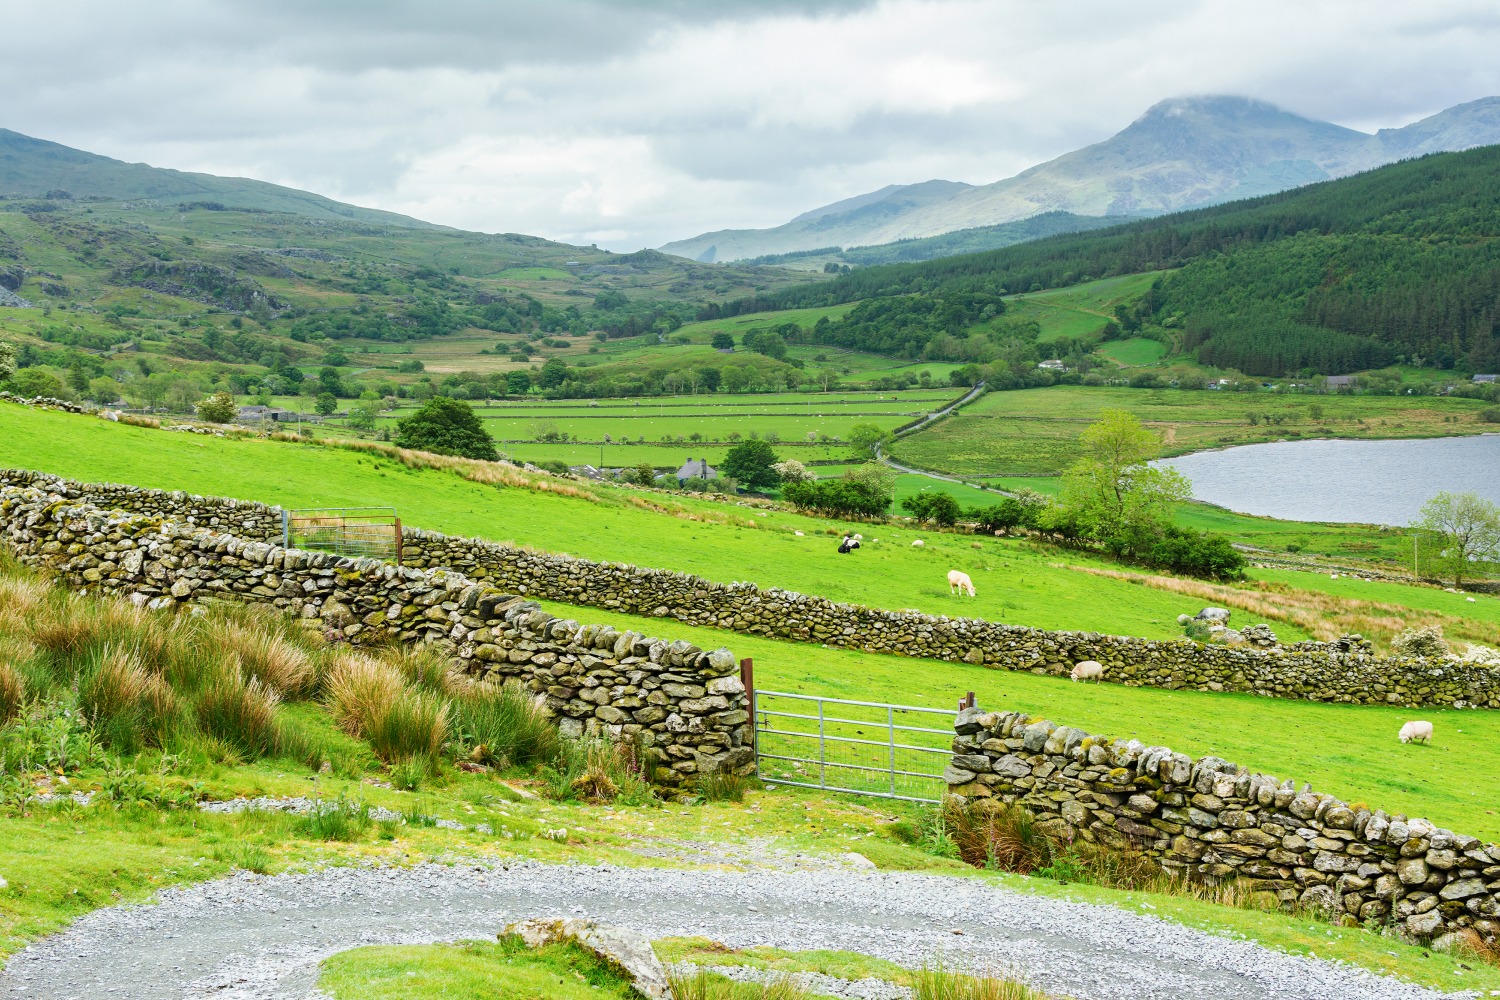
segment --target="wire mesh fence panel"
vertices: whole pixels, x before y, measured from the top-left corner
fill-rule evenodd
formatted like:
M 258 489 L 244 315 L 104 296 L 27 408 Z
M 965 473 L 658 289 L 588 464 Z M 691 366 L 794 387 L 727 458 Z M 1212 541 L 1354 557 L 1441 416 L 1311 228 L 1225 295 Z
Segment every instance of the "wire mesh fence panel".
M 394 508 L 319 508 L 290 510 L 283 512 L 283 533 L 285 547 L 332 552 L 342 556 L 375 558 L 399 563 L 401 559 L 401 524 Z
M 941 775 L 951 757 L 953 711 L 847 700 L 757 690 L 754 695 L 758 777 L 767 782 L 918 801 L 939 802 L 946 788 Z

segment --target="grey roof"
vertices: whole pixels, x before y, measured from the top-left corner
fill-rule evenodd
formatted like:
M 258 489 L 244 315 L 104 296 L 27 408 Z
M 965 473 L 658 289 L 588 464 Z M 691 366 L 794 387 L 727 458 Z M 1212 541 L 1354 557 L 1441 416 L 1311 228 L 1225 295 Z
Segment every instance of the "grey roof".
M 1341 375 L 1339 376 L 1328 376 L 1326 384 L 1330 386 L 1354 385 L 1357 377 L 1349 375 Z
M 1500 377 L 1495 374 L 1477 374 L 1473 376 L 1473 381 L 1477 383 L 1493 383 L 1500 381 Z
M 676 478 L 681 479 L 699 478 L 704 479 L 711 479 L 716 478 L 718 474 L 716 470 L 709 466 L 706 459 L 690 459 L 676 472 Z

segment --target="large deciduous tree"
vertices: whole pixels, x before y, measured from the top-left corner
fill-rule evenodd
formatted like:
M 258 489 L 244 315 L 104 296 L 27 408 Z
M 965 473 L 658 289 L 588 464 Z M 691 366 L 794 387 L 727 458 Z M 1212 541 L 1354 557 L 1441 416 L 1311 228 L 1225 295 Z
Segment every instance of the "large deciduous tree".
M 1191 497 L 1190 483 L 1176 470 L 1153 467 L 1147 464 L 1160 450 L 1160 438 L 1126 410 L 1103 410 L 1100 419 L 1085 429 L 1080 438 L 1082 455 L 1065 473 L 1060 506 L 1073 524 L 1117 554 L 1139 551 L 1159 539 L 1169 523 L 1175 505 Z
M 1473 570 L 1475 561 L 1500 558 L 1500 507 L 1474 493 L 1459 493 L 1439 492 L 1423 506 L 1414 527 L 1430 536 L 1429 559 L 1443 574 L 1452 578 L 1455 586 L 1476 575 Z
M 398 432 L 395 441 L 397 446 L 443 454 L 492 461 L 498 458 L 493 440 L 483 427 L 480 420 L 467 403 L 447 397 L 438 396 L 429 400 L 413 414 L 397 423 Z
M 748 440 L 731 449 L 722 464 L 720 471 L 747 488 L 758 490 L 772 489 L 780 483 L 780 477 L 773 466 L 779 460 L 769 443 L 762 440 Z

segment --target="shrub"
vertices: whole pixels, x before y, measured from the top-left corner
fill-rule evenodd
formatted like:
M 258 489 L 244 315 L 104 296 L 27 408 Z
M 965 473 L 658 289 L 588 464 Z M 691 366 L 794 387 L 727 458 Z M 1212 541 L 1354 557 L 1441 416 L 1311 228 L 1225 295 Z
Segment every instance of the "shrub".
M 1441 657 L 1449 654 L 1450 648 L 1444 637 L 1440 626 L 1427 626 L 1420 628 L 1413 628 L 1405 630 L 1391 640 L 1391 648 L 1394 653 L 1401 655 L 1427 657 Z
M 558 731 L 547 713 L 544 702 L 516 682 L 510 681 L 503 685 L 476 684 L 454 698 L 455 728 L 471 759 L 478 763 L 520 766 L 524 767 L 555 760 L 562 748 Z
M 1500 407 L 1489 407 L 1480 411 L 1479 418 L 1482 422 L 1493 423 L 1500 423 Z
M 198 416 L 203 420 L 215 423 L 228 423 L 235 418 L 237 410 L 234 398 L 229 392 L 221 391 L 205 398 L 196 405 Z
M 397 422 L 398 432 L 395 443 L 400 447 L 474 459 L 494 461 L 498 456 L 492 439 L 467 403 L 440 396 L 429 400 L 414 414 Z
M 948 798 L 940 808 L 945 827 L 959 857 L 967 863 L 978 867 L 1026 874 L 1052 865 L 1058 854 L 1054 844 L 1036 825 L 1032 814 L 1026 808 L 998 803 L 981 805 L 975 802 Z

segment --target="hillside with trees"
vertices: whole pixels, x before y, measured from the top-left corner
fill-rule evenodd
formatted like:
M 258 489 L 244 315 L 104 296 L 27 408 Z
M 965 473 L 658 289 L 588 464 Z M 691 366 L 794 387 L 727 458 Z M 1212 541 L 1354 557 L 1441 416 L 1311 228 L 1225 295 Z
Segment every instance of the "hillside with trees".
M 703 317 L 861 301 L 863 314 L 880 313 L 883 321 L 833 343 L 901 343 L 908 354 L 920 353 L 940 335 L 963 336 L 956 328 L 940 329 L 929 320 L 981 299 L 1072 285 L 1104 277 L 1171 269 L 1133 308 L 1121 308 L 1116 320 L 1126 334 L 1142 331 L 1170 341 L 1202 362 L 1258 375 L 1339 374 L 1387 365 L 1403 359 L 1436 367 L 1494 371 L 1500 362 L 1500 146 L 1437 154 L 1285 193 L 1088 232 L 1063 235 L 987 253 L 856 270 L 826 283 L 793 287 L 705 308 Z M 898 302 L 902 296 L 928 301 L 925 306 Z

